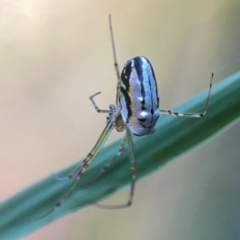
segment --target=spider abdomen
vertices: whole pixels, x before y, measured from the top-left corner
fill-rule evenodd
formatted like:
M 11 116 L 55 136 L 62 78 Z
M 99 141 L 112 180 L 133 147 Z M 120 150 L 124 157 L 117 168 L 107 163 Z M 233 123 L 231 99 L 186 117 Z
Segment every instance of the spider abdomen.
M 151 64 L 148 59 L 142 56 L 138 56 L 127 61 L 122 71 L 121 75 L 120 104 L 122 117 L 127 126 L 134 135 L 140 136 L 150 134 L 155 131 L 155 125 L 160 115 L 159 106 L 159 99 L 157 85 L 155 77 L 154 71 Z

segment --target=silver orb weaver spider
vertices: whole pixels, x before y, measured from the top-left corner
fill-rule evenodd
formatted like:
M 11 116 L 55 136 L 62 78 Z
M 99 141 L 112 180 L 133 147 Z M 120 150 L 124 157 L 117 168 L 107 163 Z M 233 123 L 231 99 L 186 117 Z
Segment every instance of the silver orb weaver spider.
M 53 208 L 40 217 L 33 219 L 33 221 L 42 219 L 57 209 L 66 199 L 72 191 L 75 186 L 95 157 L 98 152 L 102 147 L 113 129 L 115 129 L 119 132 L 126 131 L 117 153 L 109 163 L 103 167 L 101 172 L 89 183 L 91 183 L 98 179 L 110 166 L 124 150 L 126 142 L 128 143 L 130 154 L 130 167 L 132 171 L 131 186 L 128 200 L 125 204 L 115 205 L 110 205 L 96 204 L 98 207 L 110 209 L 118 209 L 127 207 L 131 205 L 133 199 L 135 183 L 137 174 L 134 153 L 134 148 L 131 134 L 138 136 L 142 136 L 154 133 L 156 123 L 161 113 L 179 117 L 201 118 L 205 116 L 207 111 L 210 98 L 213 78 L 213 74 L 212 72 L 208 94 L 203 112 L 201 113 L 185 113 L 175 112 L 171 110 L 159 110 L 159 98 L 157 84 L 153 68 L 148 59 L 142 56 L 138 56 L 128 60 L 125 65 L 120 75 L 116 54 L 111 17 L 109 14 L 109 23 L 112 46 L 114 61 L 114 67 L 117 75 L 116 100 L 115 105 L 111 104 L 108 110 L 103 110 L 99 108 L 94 99 L 100 92 L 95 93 L 94 95 L 90 96 L 90 100 L 98 113 L 104 113 L 108 114 L 107 119 L 107 123 L 95 145 L 84 160 L 77 167 L 72 173 L 65 177 L 54 176 L 58 180 L 68 180 L 76 177 L 70 186 Z

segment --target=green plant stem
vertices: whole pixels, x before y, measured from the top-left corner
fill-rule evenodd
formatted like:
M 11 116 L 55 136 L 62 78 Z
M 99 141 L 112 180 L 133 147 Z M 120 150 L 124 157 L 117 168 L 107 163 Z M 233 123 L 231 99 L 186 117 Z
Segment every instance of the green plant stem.
M 123 153 L 106 173 L 97 181 L 85 187 L 83 183 L 92 179 L 101 171 L 101 167 L 109 161 L 114 155 L 118 149 L 120 141 L 116 141 L 101 150 L 81 180 L 61 207 L 47 217 L 35 222 L 21 222 L 27 219 L 36 218 L 43 214 L 53 207 L 56 202 L 66 190 L 70 183 L 69 181 L 59 182 L 54 179 L 50 176 L 37 183 L 7 200 L 0 205 L 0 239 L 14 239 L 19 238 L 71 212 L 76 211 L 83 207 L 98 201 L 127 185 L 130 184 L 131 172 L 129 168 L 128 149 Z M 240 114 L 240 71 L 234 75 L 223 81 L 213 86 L 209 108 L 206 117 L 199 119 L 181 118 L 170 116 L 162 116 L 158 121 L 156 133 L 145 137 L 134 137 L 135 156 L 137 164 L 137 180 L 157 170 L 169 161 L 213 136 L 219 131 L 224 129 L 239 118 Z M 205 91 L 173 110 L 181 112 L 201 112 L 205 104 L 207 91 Z M 76 163 L 57 174 L 65 176 L 71 172 L 76 166 Z

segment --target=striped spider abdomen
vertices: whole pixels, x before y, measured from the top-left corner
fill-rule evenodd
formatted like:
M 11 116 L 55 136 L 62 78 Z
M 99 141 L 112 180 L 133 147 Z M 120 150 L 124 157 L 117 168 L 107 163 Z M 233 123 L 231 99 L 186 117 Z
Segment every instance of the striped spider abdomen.
M 149 60 L 142 56 L 138 56 L 127 61 L 122 71 L 121 76 L 121 84 L 119 101 L 120 103 L 120 109 L 122 116 L 123 120 L 127 126 L 134 135 L 141 136 L 149 134 L 155 132 L 155 125 L 160 115 L 159 104 L 159 99 L 157 85 L 153 68 Z

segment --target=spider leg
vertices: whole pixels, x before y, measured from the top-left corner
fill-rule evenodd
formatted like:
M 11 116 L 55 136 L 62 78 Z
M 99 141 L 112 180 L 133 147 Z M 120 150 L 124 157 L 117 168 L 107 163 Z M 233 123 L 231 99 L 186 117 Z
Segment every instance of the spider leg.
M 94 97 L 100 94 L 102 92 L 98 92 L 94 94 L 89 97 L 89 98 L 93 105 L 95 109 L 98 113 L 112 113 L 115 111 L 110 109 L 111 110 L 103 110 L 99 109 L 99 108 L 94 100 Z
M 126 133 L 120 145 L 120 147 L 118 151 L 111 161 L 110 161 L 103 167 L 101 171 L 98 175 L 88 182 L 81 185 L 85 186 L 89 185 L 93 183 L 103 175 L 109 168 L 117 158 L 118 157 L 121 155 L 124 150 L 125 145 L 127 140 L 127 136 Z
M 117 77 L 117 86 L 116 93 L 117 91 L 116 98 L 116 106 L 117 110 L 121 109 L 119 107 L 119 101 L 120 91 L 121 83 L 119 67 L 117 60 L 115 45 L 113 31 L 111 17 L 111 15 L 109 15 L 109 25 L 111 38 L 112 46 L 114 61 L 114 66 Z
M 60 177 L 54 173 L 51 174 L 52 177 L 59 181 L 64 181 L 72 179 L 79 171 L 81 168 L 81 164 L 80 164 L 75 168 L 77 169 L 73 169 L 75 170 L 67 176 L 65 177 Z
M 171 110 L 161 110 L 159 111 L 163 114 L 167 114 L 179 117 L 186 117 L 197 118 L 201 118 L 205 116 L 207 112 L 209 102 L 211 93 L 212 85 L 214 74 L 212 73 L 211 77 L 209 90 L 206 102 L 205 107 L 202 113 L 184 113 L 174 112 Z
M 113 205 L 98 204 L 98 202 L 95 206 L 100 208 L 109 209 L 118 209 L 125 208 L 131 206 L 133 198 L 134 192 L 135 183 L 137 174 L 135 160 L 134 154 L 134 150 L 131 133 L 129 129 L 127 127 L 126 129 L 126 133 L 129 146 L 130 154 L 130 167 L 132 171 L 131 186 L 128 200 L 127 201 L 125 204 Z
M 78 172 L 76 177 L 68 189 L 63 195 L 60 199 L 54 206 L 54 207 L 47 212 L 43 215 L 37 218 L 29 219 L 24 220 L 23 222 L 28 222 L 40 220 L 56 210 L 58 208 L 59 208 L 69 195 L 72 191 L 75 186 L 86 170 L 87 168 L 91 163 L 94 159 L 97 153 L 101 148 L 104 144 L 111 132 L 113 128 L 112 124 L 113 123 L 109 120 L 106 125 L 98 140 L 91 151 L 89 152 L 87 156 L 83 161 L 80 169 Z
M 99 109 L 99 108 L 94 100 L 94 97 L 101 93 L 102 92 L 98 92 L 90 96 L 90 98 L 89 98 L 93 105 L 95 109 L 98 113 L 106 113 L 111 114 L 115 112 L 115 107 L 116 106 L 112 105 L 109 106 L 110 110 L 103 110 Z M 54 173 L 51 174 L 53 178 L 54 178 L 59 181 L 64 181 L 72 179 L 77 173 L 81 168 L 82 165 L 80 163 L 79 166 L 75 167 L 77 168 L 67 176 L 63 177 L 60 177 Z

